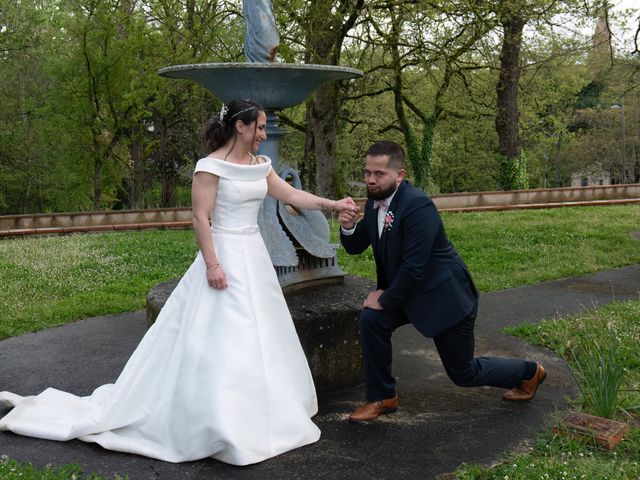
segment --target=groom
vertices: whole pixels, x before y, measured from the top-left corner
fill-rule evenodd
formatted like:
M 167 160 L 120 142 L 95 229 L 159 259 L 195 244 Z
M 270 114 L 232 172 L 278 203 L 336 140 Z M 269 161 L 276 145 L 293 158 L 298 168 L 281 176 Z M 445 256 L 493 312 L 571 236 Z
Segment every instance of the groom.
M 372 421 L 382 414 L 395 411 L 399 404 L 391 369 L 392 358 L 391 335 L 398 327 L 410 323 L 424 336 L 432 338 L 447 374 L 456 385 L 466 387 L 489 385 L 509 389 L 503 396 L 504 401 L 522 401 L 532 399 L 547 375 L 542 365 L 524 360 L 493 357 L 474 357 L 474 328 L 479 294 L 463 261 L 446 236 L 442 221 L 432 200 L 405 180 L 404 152 L 401 146 L 392 141 L 379 141 L 366 151 L 365 178 L 368 195 L 363 219 L 356 224 L 356 212 L 344 210 L 339 213 L 342 244 L 349 254 L 360 254 L 371 244 L 376 264 L 378 289 L 369 293 L 360 312 L 360 325 L 364 362 L 367 402 L 351 413 L 349 420 L 355 422 Z

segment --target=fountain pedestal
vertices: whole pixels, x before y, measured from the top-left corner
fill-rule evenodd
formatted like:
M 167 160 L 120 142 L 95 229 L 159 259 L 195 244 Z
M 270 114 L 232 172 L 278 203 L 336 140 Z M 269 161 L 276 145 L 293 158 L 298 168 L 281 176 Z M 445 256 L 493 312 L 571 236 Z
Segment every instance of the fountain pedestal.
M 285 297 L 295 326 L 312 373 L 318 394 L 324 395 L 363 383 L 362 351 L 359 342 L 359 325 L 357 317 L 363 300 L 369 291 L 375 290 L 375 283 L 367 279 L 346 274 L 343 284 L 336 284 L 312 287 L 286 292 Z M 147 296 L 147 322 L 151 326 L 179 279 L 173 279 L 155 286 Z

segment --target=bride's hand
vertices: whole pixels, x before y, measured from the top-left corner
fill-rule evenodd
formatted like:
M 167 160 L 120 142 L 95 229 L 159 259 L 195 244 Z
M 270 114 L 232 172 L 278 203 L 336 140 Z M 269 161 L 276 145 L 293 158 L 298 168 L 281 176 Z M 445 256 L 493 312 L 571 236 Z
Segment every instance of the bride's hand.
M 358 207 L 354 200 L 350 196 L 342 199 L 334 201 L 333 209 L 339 211 L 347 210 L 356 213 L 358 212 Z
M 223 289 L 227 287 L 227 281 L 226 276 L 222 268 L 219 264 L 207 268 L 206 272 L 207 280 L 209 286 L 215 289 Z

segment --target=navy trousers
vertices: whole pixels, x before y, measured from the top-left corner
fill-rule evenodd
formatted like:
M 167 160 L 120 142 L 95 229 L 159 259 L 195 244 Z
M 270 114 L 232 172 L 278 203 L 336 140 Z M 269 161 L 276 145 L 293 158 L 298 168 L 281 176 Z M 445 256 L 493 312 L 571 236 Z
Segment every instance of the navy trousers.
M 448 376 L 456 385 L 464 387 L 485 386 L 493 386 L 508 389 L 517 387 L 523 379 L 525 368 L 525 360 L 496 357 L 474 357 L 474 326 L 477 312 L 475 308 L 471 314 L 454 326 L 433 338 L 434 342 L 443 365 Z M 410 323 L 402 311 L 390 312 L 365 308 L 360 313 L 360 336 L 363 350 L 367 401 L 376 401 L 390 398 L 396 395 L 395 379 L 392 375 L 392 350 L 391 335 L 398 327 Z

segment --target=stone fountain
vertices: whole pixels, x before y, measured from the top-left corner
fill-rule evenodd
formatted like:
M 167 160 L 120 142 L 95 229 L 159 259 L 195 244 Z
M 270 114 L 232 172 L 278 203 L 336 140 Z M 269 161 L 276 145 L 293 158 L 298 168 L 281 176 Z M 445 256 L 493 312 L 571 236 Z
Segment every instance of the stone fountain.
M 369 282 L 345 275 L 337 264 L 336 253 L 337 246 L 329 242 L 329 226 L 322 212 L 309 210 L 296 210 L 267 196 L 260 210 L 258 224 L 284 292 L 319 393 L 327 393 L 362 382 L 362 364 L 356 316 L 363 299 L 372 286 Z M 297 171 L 289 167 L 281 168 L 278 153 L 278 143 L 286 132 L 277 125 L 276 111 L 300 104 L 316 89 L 326 82 L 352 79 L 364 75 L 361 71 L 352 68 L 324 65 L 273 63 L 279 40 L 272 13 L 270 0 L 242 2 L 246 27 L 245 48 L 247 63 L 210 63 L 170 66 L 161 69 L 157 72 L 164 77 L 196 81 L 225 103 L 241 98 L 250 98 L 262 104 L 267 112 L 267 140 L 261 143 L 260 153 L 270 157 L 274 169 L 281 177 L 290 180 L 297 189 L 302 187 Z M 159 285 L 150 292 L 147 299 L 147 319 L 152 323 L 178 280 L 174 279 Z
M 299 104 L 324 82 L 350 79 L 362 75 L 361 71 L 351 68 L 320 65 L 273 63 L 212 63 L 204 64 L 171 66 L 160 69 L 159 74 L 166 77 L 196 81 L 225 103 L 240 98 L 250 98 L 260 103 L 265 107 L 267 115 L 267 139 L 261 143 L 260 153 L 270 157 L 275 171 L 283 178 L 290 179 L 295 187 L 300 188 L 301 183 L 297 172 L 291 168 L 281 168 L 278 153 L 278 143 L 286 132 L 277 125 L 276 111 Z M 344 274 L 337 264 L 335 256 L 335 246 L 329 243 L 329 226 L 323 214 L 315 210 L 294 210 L 268 196 L 261 209 L 258 222 L 273 264 L 276 269 L 280 283 L 285 292 L 312 285 L 342 282 Z

